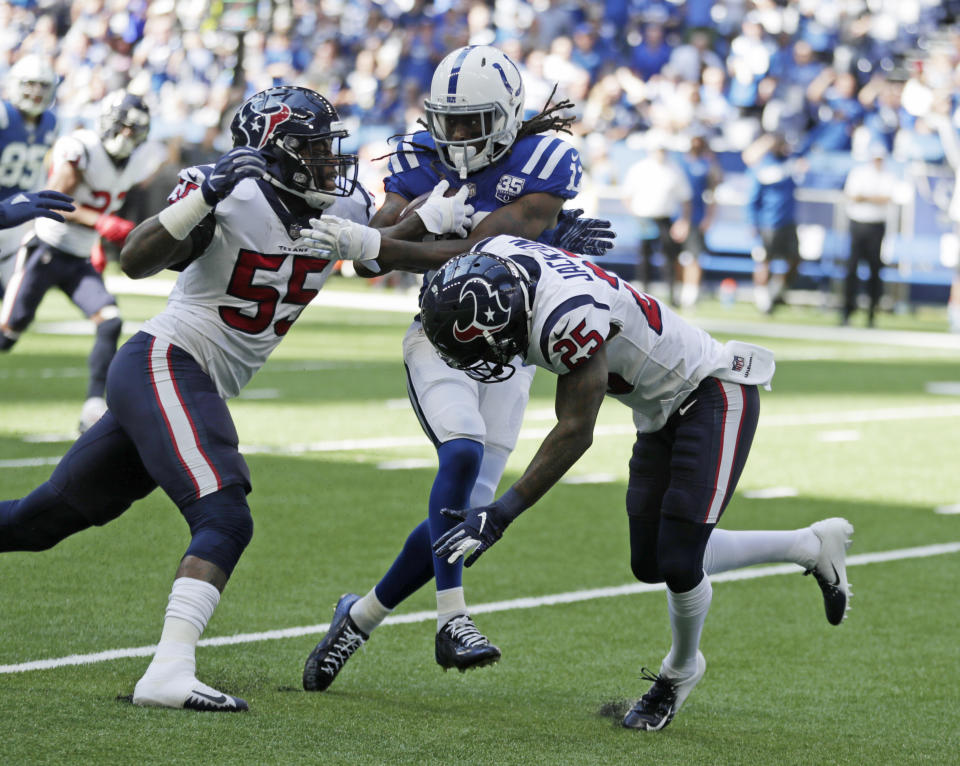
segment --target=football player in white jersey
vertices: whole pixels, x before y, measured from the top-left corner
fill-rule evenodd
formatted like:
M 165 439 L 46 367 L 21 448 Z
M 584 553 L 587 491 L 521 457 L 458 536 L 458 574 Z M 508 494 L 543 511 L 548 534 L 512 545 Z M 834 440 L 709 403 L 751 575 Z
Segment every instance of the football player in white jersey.
M 129 190 L 151 176 L 158 166 L 154 148 L 144 144 L 151 123 L 148 108 L 141 98 L 125 91 L 118 91 L 104 98 L 97 131 L 80 129 L 58 139 L 54 145 L 49 188 L 75 197 L 77 209 L 64 215 L 64 222 L 44 217 L 35 222 L 35 236 L 17 253 L 17 259 L 0 314 L 0 350 L 10 350 L 33 320 L 46 291 L 57 286 L 96 326 L 94 344 L 88 359 L 89 375 L 87 394 L 80 418 L 80 431 L 90 427 L 106 410 L 104 395 L 107 370 L 115 352 L 123 323 L 114 297 L 107 291 L 102 278 L 89 259 L 100 235 L 121 246 L 135 223 L 115 215 Z
M 516 237 L 500 236 L 476 244 L 474 251 L 452 259 L 430 281 L 421 304 L 424 333 L 449 364 L 480 381 L 498 381 L 514 375 L 518 358 L 558 374 L 555 405 L 558 421 L 519 480 L 493 503 L 466 510 L 445 510 L 445 515 L 460 521 L 435 544 L 435 554 L 452 562 L 465 557 L 467 567 L 496 542 L 514 519 L 543 496 L 591 445 L 597 412 L 606 394 L 632 408 L 637 437 L 630 462 L 627 498 L 632 571 L 641 582 L 665 582 L 673 643 L 657 674 L 643 670 L 652 687 L 623 718 L 625 727 L 653 731 L 666 727 L 706 670 L 699 644 L 712 593 L 708 574 L 758 563 L 790 560 L 814 575 L 822 591 L 828 622 L 838 624 L 845 618 L 850 594 L 844 565 L 853 528 L 845 519 L 828 519 L 796 531 L 724 531 L 715 528 L 745 465 L 759 415 L 759 386 L 768 386 L 774 372 L 773 354 L 766 349 L 733 340 L 723 345 L 649 296 L 591 263 L 549 246 Z
M 246 711 L 247 703 L 197 680 L 194 649 L 254 528 L 246 497 L 251 488 L 248 468 L 238 449 L 238 437 L 225 400 L 237 394 L 277 346 L 335 267 L 332 258 L 317 258 L 298 236 L 325 209 L 366 222 L 374 210 L 371 197 L 356 185 L 356 156 L 340 153 L 340 142 L 347 134 L 332 105 L 317 92 L 282 85 L 251 96 L 238 111 L 230 126 L 235 146 L 213 165 L 183 169 L 169 206 L 133 229 L 121 253 L 121 268 L 135 279 L 169 268 L 182 271 L 165 309 L 118 350 L 107 375 L 108 411 L 70 447 L 48 481 L 23 498 L 0 502 L 0 551 L 46 550 L 67 536 L 92 525 L 104 525 L 159 485 L 175 503 L 190 526 L 191 542 L 176 572 L 155 656 L 133 692 L 133 704 L 212 711 Z M 384 258 L 384 268 L 430 268 L 442 264 L 443 258 L 420 258 L 413 262 Z M 426 230 L 416 215 L 394 228 L 393 234 L 422 238 Z M 430 204 L 450 209 L 450 199 L 441 197 Z
M 505 232 L 558 243 L 557 222 L 564 202 L 577 196 L 582 170 L 576 148 L 549 131 L 566 130 L 570 120 L 554 114 L 572 105 L 563 102 L 523 121 L 524 89 L 520 73 L 510 58 L 493 46 L 473 45 L 452 51 L 437 65 L 426 107 L 428 129 L 404 139 L 390 161 L 391 174 L 385 179 L 386 199 L 370 226 L 392 226 L 410 203 L 442 182 L 458 189 L 473 209 L 472 229 L 465 240 L 422 243 L 378 239 L 361 259 L 398 252 L 432 251 L 453 256 L 483 237 Z M 303 687 L 310 692 L 327 689 L 350 656 L 393 609 L 426 583 L 435 580 L 437 607 L 435 658 L 440 667 L 463 671 L 498 661 L 501 651 L 480 632 L 468 613 L 462 581 L 462 565 L 435 559 L 430 546 L 451 524 L 440 513 L 441 508 L 462 508 L 491 502 L 520 430 L 535 367 L 523 365 L 512 379 L 496 386 L 483 386 L 445 365 L 424 336 L 417 316 L 402 341 L 409 397 L 426 435 L 437 449 L 438 467 L 427 503 L 427 518 L 411 531 L 392 566 L 366 595 L 344 594 L 335 608 L 330 630 L 309 655 L 303 673 Z M 348 238 L 362 250 L 365 235 L 359 226 L 342 233 L 334 231 L 337 223 L 326 216 L 321 222 L 316 237 Z M 596 255 L 612 244 L 599 234 L 592 241 Z M 587 233 L 575 247 L 582 249 Z M 565 229 L 567 234 L 586 234 Z

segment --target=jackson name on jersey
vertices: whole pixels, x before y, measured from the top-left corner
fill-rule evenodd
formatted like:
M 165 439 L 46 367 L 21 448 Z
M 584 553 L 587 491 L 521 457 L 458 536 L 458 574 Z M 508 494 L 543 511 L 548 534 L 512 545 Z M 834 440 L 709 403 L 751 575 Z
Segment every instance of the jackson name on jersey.
M 502 235 L 478 242 L 473 249 L 509 258 L 528 275 L 533 286 L 531 326 L 526 361 L 563 375 L 588 360 L 601 346 L 605 346 L 609 372 L 607 393 L 632 408 L 638 432 L 657 431 L 707 375 L 743 384 L 769 385 L 774 369 L 772 351 L 735 340 L 723 345 L 704 331 L 684 321 L 668 307 L 591 262 L 556 248 L 521 238 Z

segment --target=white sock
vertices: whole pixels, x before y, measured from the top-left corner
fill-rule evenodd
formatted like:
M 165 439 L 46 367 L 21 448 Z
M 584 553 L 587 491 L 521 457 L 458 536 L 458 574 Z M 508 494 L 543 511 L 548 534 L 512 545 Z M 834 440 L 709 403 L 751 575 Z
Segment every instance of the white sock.
M 786 531 L 734 531 L 714 528 L 707 543 L 704 558 L 704 569 L 707 575 L 756 564 L 790 562 L 795 563 L 806 569 L 813 566 L 820 549 L 820 539 L 808 528 Z
M 195 647 L 220 599 L 220 592 L 212 584 L 193 578 L 181 577 L 174 581 L 168 601 L 163 628 L 154 656 L 144 676 L 168 676 L 186 673 L 193 676 L 195 672 Z
M 663 661 L 660 672 L 670 677 L 679 678 L 691 675 L 697 668 L 697 656 L 702 630 L 712 599 L 712 587 L 708 577 L 705 573 L 700 583 L 688 592 L 676 593 L 667 588 L 667 597 L 672 635 L 672 643 L 670 651 Z
M 498 485 L 503 474 L 511 451 L 500 447 L 489 445 L 485 445 L 480 469 L 469 499 L 469 507 L 473 508 L 491 504 L 494 501 Z
M 454 617 L 467 614 L 463 587 L 456 587 L 437 591 L 437 631 L 439 632 L 447 622 Z
M 359 629 L 368 636 L 390 613 L 392 609 L 385 607 L 376 596 L 375 589 L 371 589 L 368 593 L 355 602 L 350 610 L 350 616 Z

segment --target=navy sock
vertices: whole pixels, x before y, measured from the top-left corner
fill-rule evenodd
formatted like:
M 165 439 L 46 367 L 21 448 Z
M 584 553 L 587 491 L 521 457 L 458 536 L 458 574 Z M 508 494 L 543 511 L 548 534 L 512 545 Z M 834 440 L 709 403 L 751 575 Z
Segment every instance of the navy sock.
M 428 514 L 431 542 L 434 542 L 457 523 L 441 514 L 441 508 L 463 509 L 468 506 L 469 498 L 478 475 L 483 455 L 483 446 L 478 442 L 467 439 L 457 439 L 440 445 L 438 449 L 439 465 L 429 499 Z M 444 560 L 433 557 L 437 591 L 462 586 L 462 559 L 451 565 Z
M 87 394 L 87 398 L 104 396 L 107 371 L 116 352 L 118 341 L 122 327 L 122 321 L 120 317 L 114 317 L 104 321 L 97 325 L 95 342 L 88 359 L 90 374 Z
M 382 605 L 392 610 L 406 598 L 432 579 L 434 575 L 433 560 L 428 522 L 424 519 L 409 535 L 401 552 L 375 588 L 376 595 Z

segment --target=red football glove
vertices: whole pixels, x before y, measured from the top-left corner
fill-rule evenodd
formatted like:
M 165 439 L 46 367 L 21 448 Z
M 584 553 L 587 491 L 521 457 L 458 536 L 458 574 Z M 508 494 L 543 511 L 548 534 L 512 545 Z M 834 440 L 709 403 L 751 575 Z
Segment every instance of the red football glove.
M 115 215 L 105 214 L 98 219 L 94 227 L 104 238 L 117 245 L 122 245 L 130 232 L 137 225 L 131 221 Z
M 105 269 L 107 261 L 106 255 L 100 241 L 98 239 L 93 246 L 91 252 L 91 264 L 98 274 L 102 274 Z

